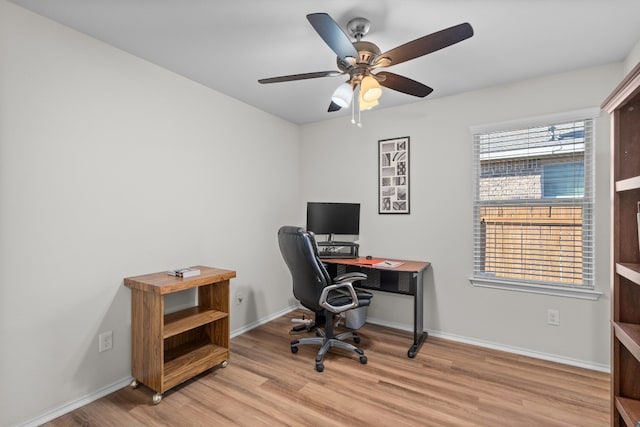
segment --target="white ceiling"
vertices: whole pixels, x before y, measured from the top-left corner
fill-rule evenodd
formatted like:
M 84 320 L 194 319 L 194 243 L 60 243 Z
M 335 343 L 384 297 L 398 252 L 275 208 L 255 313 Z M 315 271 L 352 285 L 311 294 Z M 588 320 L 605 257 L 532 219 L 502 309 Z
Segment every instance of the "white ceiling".
M 328 113 L 327 108 L 334 89 L 345 80 L 344 76 L 263 85 L 256 83 L 259 78 L 337 69 L 335 54 L 323 41 L 306 19 L 308 13 L 327 12 L 342 28 L 352 17 L 365 17 L 371 21 L 371 30 L 364 40 L 376 43 L 383 52 L 424 35 L 467 21 L 476 31 L 472 38 L 431 54 L 387 69 L 421 82 L 435 89 L 429 99 L 509 82 L 623 60 L 640 39 L 640 0 L 302 0 L 14 0 L 15 3 L 258 108 L 298 124 L 320 121 L 350 113 L 350 109 Z M 423 100 L 384 88 L 378 109 Z

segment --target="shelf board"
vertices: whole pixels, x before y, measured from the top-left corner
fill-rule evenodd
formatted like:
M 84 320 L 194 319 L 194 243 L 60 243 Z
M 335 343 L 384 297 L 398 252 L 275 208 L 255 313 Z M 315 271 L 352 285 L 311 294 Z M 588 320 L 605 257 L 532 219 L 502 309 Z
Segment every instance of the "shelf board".
M 615 404 L 616 408 L 620 414 L 623 418 L 625 422 L 628 427 L 636 427 L 640 426 L 640 401 L 633 399 L 619 397 L 615 397 Z
M 228 349 L 218 346 L 207 341 L 199 341 L 186 344 L 171 350 L 165 354 L 165 358 L 163 382 L 163 390 L 167 390 L 219 364 L 228 359 L 229 353 Z
M 165 315 L 164 320 L 165 326 L 164 324 L 163 338 L 165 339 L 220 319 L 228 317 L 228 313 L 223 312 L 211 309 L 206 309 L 196 306 L 187 309 Z
M 637 284 L 640 284 L 640 264 L 626 263 L 616 263 L 616 273 Z
M 616 181 L 615 188 L 616 188 L 616 192 L 620 192 L 632 190 L 640 189 L 640 176 L 630 178 Z
M 627 323 L 613 322 L 615 335 L 618 339 L 633 355 L 640 362 L 640 325 Z

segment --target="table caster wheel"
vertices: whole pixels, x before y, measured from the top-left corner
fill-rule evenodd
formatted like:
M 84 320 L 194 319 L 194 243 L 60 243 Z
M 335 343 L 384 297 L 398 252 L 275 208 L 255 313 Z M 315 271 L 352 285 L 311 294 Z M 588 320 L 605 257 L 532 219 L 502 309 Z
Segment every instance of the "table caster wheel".
M 154 405 L 156 405 L 160 403 L 162 399 L 162 394 L 158 393 L 156 393 L 155 395 L 154 393 L 152 400 Z
M 140 384 L 135 378 L 130 382 L 130 387 L 134 389 L 138 388 Z
M 228 362 L 229 361 L 225 360 L 221 363 L 220 367 L 221 366 L 222 368 L 226 368 L 228 366 Z

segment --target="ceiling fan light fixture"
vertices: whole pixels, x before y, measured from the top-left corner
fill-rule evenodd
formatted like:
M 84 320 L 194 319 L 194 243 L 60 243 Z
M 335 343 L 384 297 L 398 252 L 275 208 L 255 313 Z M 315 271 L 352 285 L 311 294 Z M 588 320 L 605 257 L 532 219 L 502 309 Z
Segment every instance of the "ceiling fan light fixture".
M 382 89 L 379 83 L 373 76 L 367 75 L 362 79 L 361 86 L 361 98 L 366 102 L 372 102 L 378 100 L 382 94 Z
M 369 101 L 365 100 L 363 96 L 363 92 L 361 90 L 360 95 L 358 101 L 359 111 L 364 111 L 369 110 L 378 105 L 379 101 L 376 99 Z
M 342 108 L 346 107 L 351 103 L 353 96 L 353 89 L 349 83 L 345 82 L 338 86 L 334 92 L 331 99 L 336 104 Z

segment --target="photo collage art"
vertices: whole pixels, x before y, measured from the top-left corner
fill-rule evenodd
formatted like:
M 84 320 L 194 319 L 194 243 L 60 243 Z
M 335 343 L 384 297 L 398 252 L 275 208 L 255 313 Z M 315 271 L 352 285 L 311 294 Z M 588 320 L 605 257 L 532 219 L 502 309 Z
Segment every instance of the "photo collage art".
M 409 214 L 409 137 L 398 138 L 382 140 L 379 141 L 379 213 Z

